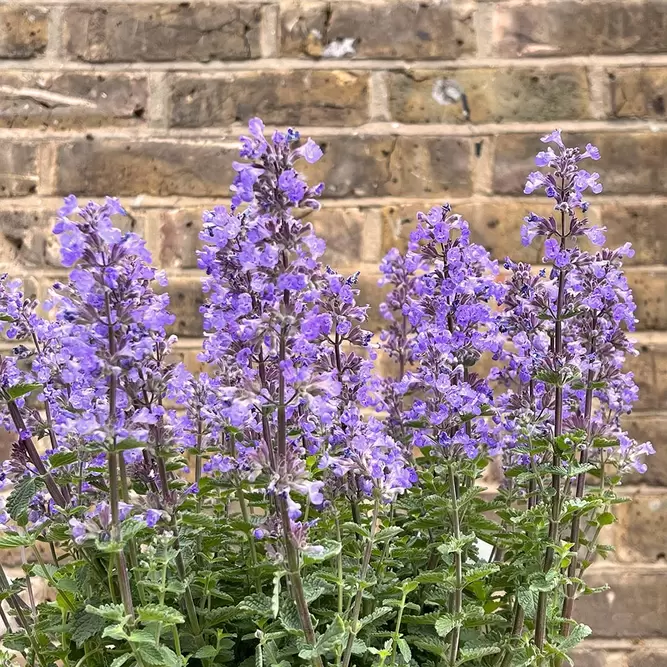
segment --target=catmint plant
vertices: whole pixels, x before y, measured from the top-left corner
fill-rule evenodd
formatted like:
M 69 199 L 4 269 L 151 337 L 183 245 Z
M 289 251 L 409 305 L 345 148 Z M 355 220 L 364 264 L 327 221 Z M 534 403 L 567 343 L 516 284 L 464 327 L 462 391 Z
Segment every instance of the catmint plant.
M 613 522 L 617 488 L 625 472 L 643 472 L 651 444 L 634 442 L 622 427 L 638 391 L 623 362 L 635 349 L 627 335 L 635 326 L 634 303 L 621 267 L 632 248 L 604 249 L 604 229 L 588 223 L 586 195 L 600 193 L 599 175 L 582 169 L 582 161 L 600 158 L 596 147 L 566 148 L 558 131 L 547 136 L 524 192 L 544 191 L 555 207 L 552 216 L 527 215 L 520 239 L 543 245 L 543 265 L 495 261 L 474 239 L 474 229 L 446 203 L 419 215 L 405 254 L 393 248 L 381 262 L 383 330 L 371 333 L 357 278 L 323 264 L 326 249 L 304 212 L 317 212 L 324 184 L 310 184 L 301 171 L 324 156 L 315 142 L 290 129 L 267 136 L 261 120 L 253 119 L 241 143 L 229 208 L 219 205 L 204 213 L 198 266 L 204 271 L 202 372 L 195 374 L 177 361 L 165 274 L 154 268 L 142 238 L 117 226 L 125 212 L 115 198 L 98 205 L 67 197 L 54 229 L 69 278 L 54 284 L 43 305 L 24 295 L 20 282 L 0 275 L 0 321 L 11 351 L 0 356 L 1 425 L 15 435 L 11 458 L 3 463 L 0 548 L 20 550 L 24 575 L 12 581 L 0 567 L 0 596 L 5 648 L 42 667 L 186 667 L 287 667 L 298 665 L 349 667 L 510 667 L 561 664 L 590 630 L 576 621 L 576 599 L 592 592 L 583 576 L 590 563 L 611 549 L 600 542 L 603 527 Z M 484 489 L 484 473 L 493 459 L 503 474 L 498 489 Z M 45 601 L 35 598 L 35 579 L 43 579 L 52 594 Z

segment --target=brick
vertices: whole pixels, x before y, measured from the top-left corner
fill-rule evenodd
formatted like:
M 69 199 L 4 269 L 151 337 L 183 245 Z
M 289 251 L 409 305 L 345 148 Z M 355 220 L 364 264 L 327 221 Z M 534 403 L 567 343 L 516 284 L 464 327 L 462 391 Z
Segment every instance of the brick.
M 667 29 L 667 6 L 660 0 L 640 0 L 634 3 L 621 0 L 581 3 L 570 0 L 557 3 L 544 3 L 537 7 L 527 3 L 507 5 L 495 3 L 492 11 L 490 31 L 487 44 L 488 54 L 503 57 L 525 57 L 636 53 L 643 54 L 664 52 L 667 48 L 665 37 Z
M 595 135 L 565 134 L 564 139 L 566 145 L 585 145 L 588 141 L 599 147 L 602 159 L 594 165 L 591 161 L 586 168 L 600 172 L 606 194 L 667 194 L 667 165 L 662 157 L 667 150 L 667 135 L 660 134 L 631 132 L 622 134 L 616 133 L 602 133 Z M 534 169 L 534 156 L 543 146 L 537 136 L 505 135 L 497 137 L 495 151 L 495 162 L 493 176 L 493 188 L 496 193 L 517 195 L 522 193 L 527 174 Z
M 378 4 L 344 1 L 335 3 L 315 2 L 302 8 L 288 9 L 282 15 L 282 36 L 281 53 L 286 56 L 328 57 L 391 58 L 411 59 L 456 58 L 474 50 L 474 36 L 471 11 L 456 11 L 456 3 L 430 3 L 411 1 L 391 1 Z
M 0 265 L 10 268 L 14 273 L 17 264 L 22 267 L 38 267 L 48 263 L 50 236 L 52 217 L 47 211 L 32 209 L 3 209 L 0 215 Z
M 326 183 L 325 196 L 337 198 L 355 196 L 367 197 L 374 196 L 400 195 L 408 192 L 414 197 L 425 196 L 439 197 L 450 196 L 464 196 L 471 193 L 470 156 L 470 140 L 447 137 L 356 137 L 334 137 L 318 140 L 325 152 L 325 157 L 313 166 L 304 167 L 312 183 L 322 179 Z
M 380 215 L 377 209 L 351 207 L 342 209 L 334 209 L 326 207 L 310 215 L 308 219 L 313 225 L 315 233 L 326 241 L 327 248 L 321 260 L 335 268 L 342 267 L 349 267 L 362 262 L 370 262 L 378 264 L 381 258 L 380 224 Z
M 578 648 L 569 655 L 574 661 L 574 667 L 605 667 L 606 663 L 606 652 L 599 650 L 590 650 L 583 648 Z
M 665 667 L 667 664 L 667 651 L 657 649 L 653 650 L 648 648 L 640 649 L 631 651 L 627 654 L 626 663 L 627 667 Z
M 622 562 L 652 562 L 665 561 L 667 557 L 667 547 L 664 537 L 667 526 L 667 495 L 651 492 L 642 492 L 632 495 L 632 502 L 617 506 L 616 511 L 618 522 L 616 528 L 617 539 L 616 544 L 616 558 Z
M 21 142 L 11 142 L 4 140 L 3 149 L 0 153 L 0 197 L 24 196 L 35 192 L 37 188 L 37 165 L 36 161 L 37 153 L 35 145 Z
M 48 16 L 46 10 L 35 7 L 17 7 L 5 6 L 0 9 L 0 58 L 19 59 L 28 59 L 33 58 L 43 53 L 47 45 Z
M 153 195 L 180 195 L 197 196 L 226 195 L 233 176 L 231 164 L 236 151 L 211 143 L 180 142 L 155 140 L 146 142 L 110 140 L 78 140 L 58 146 L 57 154 L 57 175 L 56 192 L 61 195 L 71 192 L 95 195 L 104 195 L 112 193 L 116 196 L 144 194 Z
M 202 227 L 201 217 L 203 211 L 199 209 L 188 208 L 165 210 L 161 209 L 148 212 L 148 216 L 154 226 L 158 239 L 159 253 L 157 257 L 160 266 L 168 269 L 173 268 L 181 268 L 188 269 L 197 267 L 197 259 L 196 252 L 202 244 L 198 237 Z
M 667 414 L 659 415 L 644 415 L 636 413 L 625 418 L 623 425 L 628 430 L 629 434 L 640 442 L 651 441 L 656 451 L 655 454 L 644 459 L 649 469 L 643 474 L 633 474 L 629 476 L 627 481 L 632 484 L 644 484 L 654 486 L 667 486 Z
M 639 401 L 636 408 L 642 410 L 650 410 L 654 411 L 667 410 L 667 339 L 661 336 L 656 340 L 647 340 L 641 339 L 636 346 L 640 354 L 637 356 L 628 358 L 626 368 L 634 373 L 635 380 L 639 387 Z
M 631 270 L 627 272 L 628 283 L 633 291 L 637 307 L 635 314 L 639 321 L 637 325 L 637 330 L 667 330 L 667 270 Z
M 148 90 L 146 77 L 112 73 L 95 74 L 67 72 L 61 73 L 33 73 L 32 72 L 0 73 L 0 126 L 13 128 L 43 126 L 62 129 L 109 124 L 143 124 L 147 105 Z
M 345 126 L 362 124 L 368 120 L 368 73 L 360 72 L 315 70 L 311 71 L 296 71 L 231 73 L 214 77 L 196 78 L 191 75 L 178 75 L 171 80 L 170 121 L 171 126 L 188 128 L 246 123 L 249 118 L 259 115 L 267 124 L 286 125 L 312 125 Z
M 125 62 L 138 61 L 149 62 L 179 60 L 204 62 L 258 58 L 260 54 L 259 38 L 260 8 L 256 5 L 243 3 L 233 4 L 197 3 L 184 2 L 177 4 L 154 4 L 120 3 L 99 7 L 73 6 L 66 9 L 64 21 L 66 50 L 71 57 L 88 62 Z
M 624 264 L 650 265 L 667 264 L 667 225 L 663 224 L 667 217 L 667 204 L 659 203 L 623 204 L 614 202 L 601 205 L 594 205 L 588 212 L 598 211 L 602 224 L 608 228 L 607 235 L 607 246 L 612 247 L 617 247 L 630 240 L 635 251 L 635 256 L 624 260 Z
M 387 289 L 378 286 L 378 281 L 380 274 L 371 270 L 375 267 L 361 267 L 360 273 L 357 286 L 360 290 L 360 294 L 357 298 L 357 303 L 361 305 L 369 305 L 368 318 L 364 323 L 364 328 L 371 331 L 376 332 L 383 326 L 384 322 L 379 313 L 379 305 L 384 299 L 384 295 Z M 344 274 L 350 274 L 360 268 L 357 266 L 350 266 L 346 272 L 343 267 L 336 267 Z
M 176 316 L 176 320 L 170 328 L 170 332 L 182 337 L 200 337 L 202 333 L 202 316 L 199 310 L 204 300 L 200 276 L 190 278 L 171 278 L 167 288 L 170 298 L 169 311 Z
M 472 123 L 564 120 L 569 119 L 585 119 L 590 117 L 589 104 L 590 96 L 587 76 L 584 68 L 560 67 L 438 70 L 408 70 L 389 73 L 389 102 L 391 115 L 394 120 L 405 123 Z
M 575 603 L 575 617 L 592 628 L 594 638 L 639 638 L 646 639 L 666 636 L 667 622 L 667 587 L 659 584 L 667 574 L 667 569 L 650 567 L 645 569 L 636 568 L 632 569 L 604 568 L 589 573 L 587 580 L 590 586 L 609 585 L 610 590 L 581 598 Z
M 606 111 L 607 115 L 612 118 L 639 118 L 664 119 L 666 114 L 665 101 L 667 94 L 667 68 L 661 67 L 617 68 L 607 70 L 607 88 Z

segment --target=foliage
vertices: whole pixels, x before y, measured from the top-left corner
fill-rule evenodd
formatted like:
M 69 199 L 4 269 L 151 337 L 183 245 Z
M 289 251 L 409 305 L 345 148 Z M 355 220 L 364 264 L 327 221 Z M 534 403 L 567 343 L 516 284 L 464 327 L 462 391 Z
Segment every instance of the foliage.
M 116 229 L 111 219 L 125 214 L 117 200 L 82 205 L 68 196 L 55 228 L 70 278 L 53 286 L 44 319 L 16 280 L 0 279 L 0 313 L 6 336 L 17 341 L 13 353 L 0 359 L 3 425 L 17 434 L 12 456 L 3 466 L 2 483 L 11 489 L 3 508 L 0 547 L 26 552 L 25 576 L 10 583 L 0 569 L 0 591 L 13 625 L 3 643 L 33 664 L 102 667 L 202 666 L 287 667 L 292 665 L 470 667 L 559 665 L 590 630 L 573 619 L 574 599 L 592 593 L 582 578 L 593 558 L 609 551 L 599 540 L 602 527 L 614 521 L 615 487 L 630 467 L 642 471 L 650 445 L 633 442 L 619 423 L 636 398 L 637 388 L 622 363 L 634 350 L 625 333 L 635 327 L 634 304 L 620 265 L 632 248 L 586 250 L 581 243 L 604 244 L 604 230 L 587 222 L 584 192 L 599 193 L 598 175 L 579 168 L 582 160 L 600 158 L 596 148 L 565 148 L 558 130 L 542 140 L 552 146 L 539 153 L 525 193 L 543 188 L 554 203 L 554 216 L 527 215 L 522 232 L 524 244 L 543 239 L 545 269 L 505 260 L 503 273 L 484 248 L 472 242 L 469 225 L 446 204 L 419 216 L 406 253 L 391 250 L 380 265 L 387 294 L 380 310 L 386 324 L 376 340 L 365 328 L 368 306 L 358 305 L 357 275 L 343 276 L 318 261 L 325 247 L 301 212 L 316 207 L 324 185 L 310 186 L 294 168 L 296 161 L 317 162 L 323 152 L 292 129 L 266 140 L 262 122 L 255 118 L 242 144 L 230 211 L 221 206 L 205 213 L 199 262 L 205 275 L 203 374 L 193 375 L 174 359 L 165 275 L 155 269 L 140 237 Z M 481 486 L 481 476 L 493 458 L 502 468 L 503 480 L 495 495 Z M 46 579 L 54 599 L 36 604 L 30 590 L 34 578 Z M 379 356 L 392 370 L 381 378 L 374 369 Z M 47 544 L 52 556 L 46 564 L 39 543 Z

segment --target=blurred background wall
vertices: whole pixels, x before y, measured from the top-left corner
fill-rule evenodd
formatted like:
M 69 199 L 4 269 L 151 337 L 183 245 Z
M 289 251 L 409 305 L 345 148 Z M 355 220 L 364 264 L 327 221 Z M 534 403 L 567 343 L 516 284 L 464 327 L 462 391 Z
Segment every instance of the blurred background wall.
M 594 637 L 576 657 L 580 667 L 656 667 L 667 664 L 667 185 L 667 3 L 663 0 L 423 0 L 293 1 L 265 0 L 117 1 L 18 0 L 0 3 L 0 265 L 27 278 L 28 291 L 42 296 L 61 272 L 50 228 L 62 195 L 120 196 L 129 212 L 128 225 L 145 235 L 158 263 L 167 269 L 183 357 L 193 367 L 201 333 L 199 276 L 195 257 L 201 210 L 226 201 L 239 134 L 248 118 L 260 114 L 269 126 L 296 125 L 321 143 L 327 155 L 309 174 L 327 182 L 323 209 L 310 217 L 328 245 L 327 261 L 343 271 L 361 270 L 363 296 L 375 306 L 382 297 L 376 285 L 379 258 L 392 246 L 404 247 L 417 210 L 448 200 L 471 221 L 475 236 L 497 256 L 539 262 L 540 251 L 519 244 L 519 228 L 527 209 L 546 210 L 539 197 L 527 200 L 521 192 L 541 135 L 558 125 L 570 144 L 591 141 L 600 147 L 603 195 L 596 198 L 590 215 L 609 228 L 610 245 L 632 240 L 637 252 L 627 268 L 638 306 L 640 358 L 631 362 L 641 389 L 641 402 L 627 425 L 636 437 L 652 440 L 658 450 L 645 477 L 633 479 L 626 490 L 633 502 L 622 507 L 611 536 L 617 551 L 606 563 L 595 566 L 590 579 L 610 582 L 611 590 L 579 604 L 579 615 L 594 628 Z

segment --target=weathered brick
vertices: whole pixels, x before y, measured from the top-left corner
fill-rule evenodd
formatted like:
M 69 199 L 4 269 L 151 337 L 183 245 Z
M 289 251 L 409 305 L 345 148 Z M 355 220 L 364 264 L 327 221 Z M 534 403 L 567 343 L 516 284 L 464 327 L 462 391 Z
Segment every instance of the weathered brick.
M 202 245 L 198 238 L 202 225 L 201 218 L 203 210 L 191 208 L 178 208 L 176 209 L 163 209 L 151 210 L 146 214 L 152 227 L 152 233 L 158 236 L 158 252 L 157 258 L 159 265 L 165 268 L 197 268 L 196 252 Z
M 156 140 L 143 142 L 112 140 L 78 140 L 58 146 L 57 155 L 57 179 L 56 190 L 59 195 L 71 192 L 98 195 L 114 194 L 118 196 L 142 194 L 159 195 L 184 195 L 195 196 L 226 195 L 233 176 L 231 162 L 237 151 L 211 143 L 177 142 Z
M 52 217 L 49 212 L 39 209 L 3 209 L 0 213 L 0 264 L 6 267 L 10 267 L 14 270 L 17 264 L 23 267 L 34 267 L 41 266 L 48 261 L 50 238 L 50 232 Z
M 406 193 L 416 196 L 442 197 L 447 196 L 464 196 L 471 193 L 470 156 L 470 145 L 467 139 L 444 137 L 341 137 L 318 140 L 325 151 L 325 157 L 314 165 L 304 167 L 311 181 L 323 180 L 326 185 L 325 196 L 335 197 L 400 195 Z
M 593 168 L 600 172 L 605 194 L 667 194 L 667 164 L 663 157 L 667 149 L 667 135 L 651 133 L 622 133 L 613 132 L 594 135 L 565 134 L 564 139 L 567 145 L 583 145 L 589 141 L 599 147 L 602 159 Z M 496 193 L 517 195 L 522 193 L 527 174 L 534 169 L 534 156 L 543 146 L 536 135 L 503 135 L 496 139 L 493 187 Z
M 268 124 L 277 124 L 345 126 L 362 124 L 368 119 L 368 73 L 360 72 L 315 70 L 311 71 L 243 72 L 225 74 L 221 76 L 196 78 L 191 75 L 175 75 L 171 81 L 170 124 L 175 127 L 200 127 L 244 123 L 253 116 L 259 116 Z
M 45 49 L 47 45 L 47 27 L 48 15 L 44 9 L 36 7 L 19 7 L 5 6 L 0 9 L 0 58 L 21 59 L 28 59 L 40 55 Z
M 0 155 L 0 197 L 24 196 L 35 192 L 37 188 L 37 166 L 36 159 L 37 153 L 35 144 L 19 142 L 11 142 L 5 140 Z
M 589 105 L 590 95 L 585 69 L 566 66 L 559 67 L 437 70 L 408 70 L 389 73 L 389 103 L 392 119 L 406 123 L 467 123 L 537 121 L 585 119 L 590 117 Z
M 225 4 L 184 2 L 177 4 L 150 4 L 122 3 L 93 7 L 77 4 L 66 10 L 64 21 L 66 50 L 72 57 L 89 62 L 111 62 L 184 60 L 204 62 L 258 58 L 260 54 L 259 39 L 260 7 L 251 3 Z
M 184 337 L 200 337 L 202 333 L 202 315 L 199 310 L 204 300 L 200 276 L 190 278 L 180 277 L 170 279 L 167 289 L 170 298 L 169 311 L 177 317 L 169 332 Z
M 580 598 L 575 605 L 575 617 L 592 628 L 594 638 L 647 638 L 665 637 L 667 632 L 667 587 L 656 582 L 662 582 L 667 574 L 667 569 L 650 567 L 629 569 L 611 568 L 603 568 L 589 573 L 587 580 L 591 586 L 610 585 L 608 591 Z
M 665 99 L 667 95 L 667 68 L 661 67 L 633 67 L 607 69 L 607 89 L 606 112 L 609 117 L 616 118 L 645 118 L 664 119 L 666 114 Z
M 658 649 L 642 648 L 628 652 L 626 659 L 626 663 L 627 667 L 665 667 L 667 664 L 667 651 Z
M 637 349 L 641 353 L 637 356 L 629 357 L 626 363 L 626 368 L 634 373 L 635 380 L 639 387 L 639 401 L 636 407 L 641 410 L 667 410 L 667 336 L 650 334 L 647 340 L 644 335 L 637 345 Z M 656 340 L 650 339 L 656 335 Z
M 16 128 L 24 127 L 45 126 L 62 129 L 66 128 L 107 124 L 139 124 L 143 122 L 147 105 L 148 90 L 145 77 L 111 73 L 97 74 L 66 72 L 33 73 L 25 71 L 0 74 L 0 126 Z
M 580 3 L 571 0 L 555 3 L 545 3 L 536 8 L 532 3 L 510 4 L 494 3 L 487 49 L 490 54 L 503 57 L 569 56 L 574 55 L 638 53 L 657 53 L 667 51 L 667 5 L 660 0 L 641 0 L 634 2 L 619 0 Z
M 643 491 L 632 496 L 632 502 L 619 505 L 616 509 L 618 520 L 616 527 L 616 558 L 622 562 L 652 562 L 665 561 L 667 557 L 667 544 L 664 539 L 667 528 L 667 495 L 653 491 L 647 492 Z M 650 458 L 647 463 L 651 463 Z
M 632 437 L 641 442 L 651 441 L 657 453 L 646 458 L 645 461 L 648 467 L 647 471 L 643 474 L 636 473 L 629 476 L 628 482 L 634 484 L 643 484 L 659 486 L 667 486 L 667 414 L 660 415 L 635 413 L 627 417 L 622 423 Z
M 345 267 L 336 267 L 344 273 L 351 273 L 361 268 L 357 286 L 361 290 L 356 302 L 361 305 L 369 305 L 368 318 L 364 323 L 364 328 L 376 332 L 383 326 L 384 322 L 379 312 L 379 304 L 383 301 L 386 290 L 378 285 L 378 281 L 380 274 L 372 271 L 373 267 L 361 267 L 353 265 L 349 267 L 345 271 Z
M 633 292 L 637 308 L 635 314 L 639 321 L 637 326 L 637 330 L 667 330 L 667 270 L 644 270 L 632 269 L 627 272 L 628 282 Z
M 614 202 L 604 204 L 600 206 L 594 205 L 588 212 L 599 211 L 600 222 L 607 227 L 607 245 L 615 248 L 630 240 L 636 256 L 624 260 L 624 264 L 643 264 L 648 265 L 667 264 L 667 226 L 663 221 L 667 220 L 667 204 L 661 203 L 639 203 L 627 204 Z
M 584 648 L 579 648 L 572 652 L 570 655 L 574 662 L 574 667 L 605 667 L 606 663 L 606 653 L 601 650 L 592 650 Z
M 322 260 L 335 268 L 343 266 L 350 267 L 357 263 L 368 262 L 378 264 L 381 258 L 381 227 L 379 210 L 368 208 L 351 208 L 335 209 L 326 207 L 308 216 L 308 220 L 312 223 L 316 234 L 325 240 L 327 247 Z
M 352 56 L 362 58 L 394 58 L 411 59 L 456 58 L 474 49 L 474 36 L 471 11 L 457 11 L 455 3 L 431 3 L 395 0 L 379 4 L 360 2 L 313 3 L 299 8 L 285 10 L 282 17 L 282 54 L 287 56 L 334 57 Z

